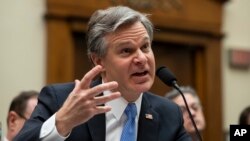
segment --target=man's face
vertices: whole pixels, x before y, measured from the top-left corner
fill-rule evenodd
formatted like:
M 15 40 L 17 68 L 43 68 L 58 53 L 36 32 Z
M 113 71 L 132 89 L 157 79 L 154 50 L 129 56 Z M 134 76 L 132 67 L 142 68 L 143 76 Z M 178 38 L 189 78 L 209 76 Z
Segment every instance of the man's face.
M 131 25 L 127 25 L 119 27 L 114 33 L 108 34 L 105 38 L 107 41 L 107 53 L 104 58 L 102 58 L 100 63 L 104 68 L 104 72 L 102 76 L 105 82 L 110 81 L 117 81 L 119 86 L 118 87 L 118 91 L 120 91 L 123 97 L 128 101 L 133 101 L 137 99 L 142 92 L 148 91 L 151 87 L 154 81 L 155 73 L 155 61 L 153 53 L 151 47 L 151 43 L 147 32 L 143 25 L 139 22 L 138 22 Z
M 205 121 L 201 105 L 200 104 L 198 101 L 198 99 L 192 95 L 188 93 L 184 93 L 184 95 L 186 99 L 188 105 L 191 113 L 198 129 L 200 131 L 202 131 L 205 127 Z M 185 104 L 181 96 L 181 94 L 174 99 L 172 100 L 176 103 L 181 107 L 183 113 L 184 125 L 184 126 L 188 133 L 194 133 L 195 131 L 195 129 L 190 118 L 188 114 L 188 112 L 185 106 Z
M 34 109 L 37 104 L 37 99 L 35 96 L 34 98 L 30 98 L 27 102 L 27 106 L 26 104 L 27 107 L 25 111 L 24 115 L 21 116 L 21 115 L 16 114 L 16 119 L 15 117 L 13 123 L 8 123 L 11 124 L 11 127 L 13 131 L 13 139 L 16 135 L 16 134 L 20 131 L 24 124 L 27 119 L 29 119 Z

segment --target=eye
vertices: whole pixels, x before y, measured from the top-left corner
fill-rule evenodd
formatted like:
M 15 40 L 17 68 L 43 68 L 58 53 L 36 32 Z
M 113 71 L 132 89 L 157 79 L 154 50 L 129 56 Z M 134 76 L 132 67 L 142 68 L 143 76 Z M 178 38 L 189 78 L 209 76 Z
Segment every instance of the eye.
M 193 104 L 191 107 L 193 110 L 197 111 L 202 107 L 198 104 Z
M 131 49 L 129 48 L 123 48 L 121 51 L 122 54 L 126 53 L 124 54 L 129 53 L 131 52 Z
M 126 47 L 124 48 L 122 48 L 119 53 L 120 55 L 125 57 L 126 56 L 130 56 L 128 55 L 132 54 L 133 50 L 132 48 Z
M 141 48 L 142 51 L 147 52 L 150 50 L 150 44 L 149 43 L 145 43 Z

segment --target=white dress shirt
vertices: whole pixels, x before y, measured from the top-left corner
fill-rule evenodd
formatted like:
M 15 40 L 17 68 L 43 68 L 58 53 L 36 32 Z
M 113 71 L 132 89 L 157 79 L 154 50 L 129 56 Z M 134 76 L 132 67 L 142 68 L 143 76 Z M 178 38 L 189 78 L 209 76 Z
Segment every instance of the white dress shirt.
M 106 141 L 116 141 L 120 140 L 121 135 L 123 128 L 124 123 L 127 117 L 126 116 L 124 113 L 124 111 L 128 103 L 123 97 L 121 97 L 106 103 L 105 105 L 108 105 L 112 107 L 111 111 L 110 111 L 105 114 L 106 116 Z M 39 136 L 42 141 L 64 141 L 70 134 L 66 137 L 64 137 L 59 134 L 57 129 L 55 125 L 55 113 L 54 115 L 44 122 L 41 128 L 40 135 L 41 136 Z M 138 129 L 138 123 L 139 115 L 141 107 L 142 97 L 143 94 L 141 94 L 139 98 L 134 102 L 136 106 L 137 110 L 136 122 L 136 132 Z M 110 91 L 106 91 L 105 90 L 104 95 L 107 95 L 111 93 Z M 137 131 L 136 133 L 136 138 L 137 136 Z
M 9 140 L 5 137 L 4 136 L 3 141 L 7 141 Z
M 127 118 L 126 114 L 124 112 L 125 108 L 127 107 L 128 103 L 123 97 L 121 97 L 106 103 L 105 105 L 112 107 L 111 111 L 107 112 L 106 115 L 106 141 L 119 141 L 122 133 L 123 127 Z M 137 110 L 136 120 L 135 122 L 136 128 L 136 132 L 138 129 L 138 122 L 140 110 L 141 109 L 142 93 L 139 98 L 134 102 L 136 106 Z M 110 93 L 109 91 L 105 91 L 104 94 L 105 95 L 109 94 Z M 137 137 L 137 131 L 136 133 L 136 139 Z

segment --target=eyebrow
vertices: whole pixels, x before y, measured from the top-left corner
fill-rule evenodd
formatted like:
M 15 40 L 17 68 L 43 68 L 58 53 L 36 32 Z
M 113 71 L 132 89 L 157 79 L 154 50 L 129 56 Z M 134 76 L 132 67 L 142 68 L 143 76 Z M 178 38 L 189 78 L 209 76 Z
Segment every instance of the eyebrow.
M 149 41 L 150 43 L 150 38 L 148 36 L 144 37 L 145 38 L 141 41 Z
M 120 46 L 133 44 L 129 41 L 123 41 L 119 43 L 114 46 Z M 145 36 L 142 40 L 142 42 L 148 42 L 148 40 L 150 44 L 150 40 L 148 36 Z
M 116 46 L 116 47 L 129 45 L 132 44 L 130 41 L 123 41 L 125 42 L 120 42 L 114 46 Z

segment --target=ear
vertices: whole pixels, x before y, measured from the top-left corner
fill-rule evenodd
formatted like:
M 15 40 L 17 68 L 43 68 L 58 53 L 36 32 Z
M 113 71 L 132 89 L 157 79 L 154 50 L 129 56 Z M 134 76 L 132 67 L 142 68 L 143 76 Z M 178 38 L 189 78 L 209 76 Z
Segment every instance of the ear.
M 8 127 L 10 130 L 14 130 L 16 127 L 17 123 L 16 122 L 18 118 L 18 116 L 16 112 L 12 111 L 10 111 L 7 118 L 8 126 Z
M 91 54 L 91 59 L 93 63 L 95 66 L 98 65 L 104 66 L 103 63 L 102 59 L 95 54 Z

